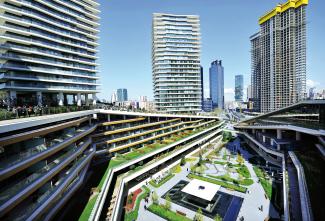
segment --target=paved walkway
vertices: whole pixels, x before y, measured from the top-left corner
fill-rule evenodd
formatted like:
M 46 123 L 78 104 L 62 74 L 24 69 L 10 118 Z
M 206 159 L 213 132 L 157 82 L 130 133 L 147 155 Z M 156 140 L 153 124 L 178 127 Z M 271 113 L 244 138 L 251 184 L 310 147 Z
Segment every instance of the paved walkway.
M 274 207 L 271 203 L 270 200 L 265 198 L 265 193 L 263 188 L 259 182 L 258 184 L 258 178 L 255 173 L 252 165 L 248 161 L 249 153 L 241 148 L 240 150 L 245 160 L 244 164 L 246 165 L 251 175 L 251 177 L 254 181 L 253 185 L 248 186 L 249 193 L 244 194 L 244 200 L 237 219 L 238 221 L 242 215 L 244 220 L 255 221 L 260 221 L 264 219 L 269 216 L 274 217 L 278 217 L 278 213 L 276 211 Z M 263 211 L 261 211 L 257 208 L 263 206 Z M 237 138 L 235 142 L 241 142 Z

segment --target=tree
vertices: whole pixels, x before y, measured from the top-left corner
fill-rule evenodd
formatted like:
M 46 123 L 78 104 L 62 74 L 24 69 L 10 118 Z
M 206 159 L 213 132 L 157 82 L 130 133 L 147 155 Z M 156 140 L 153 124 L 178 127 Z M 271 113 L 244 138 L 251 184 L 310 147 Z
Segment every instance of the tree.
M 214 219 L 214 221 L 222 221 L 222 219 L 220 215 L 218 213 Z
M 157 193 L 155 190 L 152 194 L 152 200 L 154 204 L 158 204 L 159 202 L 158 203 L 158 198 L 159 198 Z
M 194 221 L 203 221 L 203 216 L 201 208 L 200 207 L 194 217 Z
M 166 210 L 170 210 L 171 208 L 171 200 L 169 194 L 167 194 L 165 200 L 165 208 Z
M 243 164 L 244 162 L 244 157 L 243 159 L 242 155 L 238 154 L 237 157 L 237 161 L 239 164 Z
M 184 155 L 181 159 L 180 165 L 182 166 L 186 164 L 186 161 Z

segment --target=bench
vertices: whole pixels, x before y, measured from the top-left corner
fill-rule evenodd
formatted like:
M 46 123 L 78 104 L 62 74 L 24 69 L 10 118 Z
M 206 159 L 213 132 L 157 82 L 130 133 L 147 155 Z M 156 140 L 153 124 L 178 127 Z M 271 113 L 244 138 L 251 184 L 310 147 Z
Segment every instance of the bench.
M 182 212 L 178 210 L 176 210 L 177 215 L 178 214 L 186 217 L 186 213 Z

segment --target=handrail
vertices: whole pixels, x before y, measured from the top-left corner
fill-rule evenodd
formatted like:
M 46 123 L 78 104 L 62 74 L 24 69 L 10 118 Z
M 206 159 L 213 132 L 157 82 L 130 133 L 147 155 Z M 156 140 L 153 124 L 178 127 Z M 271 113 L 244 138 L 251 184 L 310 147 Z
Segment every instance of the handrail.
M 307 184 L 303 167 L 300 162 L 299 160 L 293 151 L 288 151 L 289 155 L 296 168 L 298 178 L 299 188 L 300 201 L 302 217 L 303 221 L 313 221 L 313 217 L 312 212 L 311 205 L 309 197 Z

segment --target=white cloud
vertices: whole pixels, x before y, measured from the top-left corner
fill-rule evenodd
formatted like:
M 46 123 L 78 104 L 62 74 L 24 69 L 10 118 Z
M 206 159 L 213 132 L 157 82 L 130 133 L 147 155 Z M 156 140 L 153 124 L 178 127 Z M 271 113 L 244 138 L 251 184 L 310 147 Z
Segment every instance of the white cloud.
M 309 78 L 306 82 L 307 87 L 314 87 L 318 85 L 320 85 L 320 83 L 312 80 L 310 79 Z
M 225 88 L 224 91 L 225 94 L 234 94 L 234 88 Z

